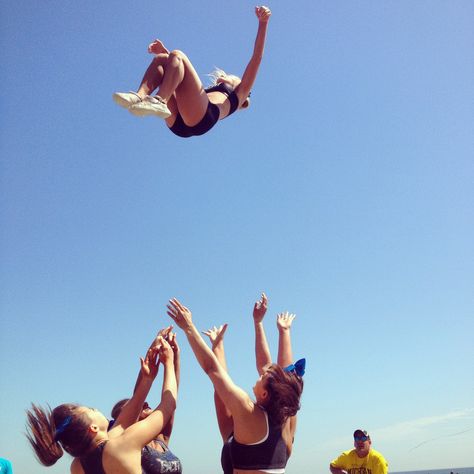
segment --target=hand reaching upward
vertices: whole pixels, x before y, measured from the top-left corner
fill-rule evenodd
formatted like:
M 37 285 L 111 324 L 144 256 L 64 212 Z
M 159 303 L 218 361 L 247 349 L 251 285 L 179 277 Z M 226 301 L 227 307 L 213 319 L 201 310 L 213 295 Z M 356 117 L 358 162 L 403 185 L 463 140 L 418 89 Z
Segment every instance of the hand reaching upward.
M 149 348 L 144 358 L 140 357 L 141 367 L 141 375 L 146 378 L 153 380 L 155 379 L 158 372 L 159 365 L 158 352 L 158 348 Z
M 223 341 L 223 338 L 226 330 L 228 326 L 229 325 L 225 324 L 218 327 L 214 326 L 214 327 L 209 329 L 206 331 L 202 331 L 202 333 L 209 337 L 213 349 L 221 342 Z
M 170 300 L 167 306 L 168 310 L 167 313 L 176 323 L 182 330 L 186 330 L 193 325 L 192 320 L 192 314 L 190 310 L 184 306 L 175 298 Z
M 255 12 L 259 22 L 266 23 L 269 21 L 271 15 L 271 11 L 268 7 L 264 6 L 256 6 L 255 8 Z
M 260 323 L 263 319 L 267 310 L 268 301 L 266 296 L 263 292 L 260 300 L 256 302 L 254 306 L 253 313 L 254 322 L 256 323 Z
M 170 345 L 166 340 L 161 337 L 160 340 L 161 346 L 160 344 L 159 353 L 159 359 L 162 364 L 165 365 L 168 363 L 173 362 L 174 358 L 174 354 L 172 349 Z
M 173 328 L 171 325 L 167 327 L 160 330 L 159 331 L 150 346 L 150 349 L 158 349 L 160 344 L 159 339 L 160 341 L 160 337 L 167 340 Z
M 167 338 L 167 340 L 172 349 L 176 360 L 176 356 L 179 355 L 180 351 L 176 336 L 176 333 L 170 332 Z
M 277 316 L 277 325 L 278 331 L 285 331 L 290 329 L 293 321 L 296 316 L 295 314 L 291 314 L 288 312 L 282 312 L 284 313 L 279 313 Z

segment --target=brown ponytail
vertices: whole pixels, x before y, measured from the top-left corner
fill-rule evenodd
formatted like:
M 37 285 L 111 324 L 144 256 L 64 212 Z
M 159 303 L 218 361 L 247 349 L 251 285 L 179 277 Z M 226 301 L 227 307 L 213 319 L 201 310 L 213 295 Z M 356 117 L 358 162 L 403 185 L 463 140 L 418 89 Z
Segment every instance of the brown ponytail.
M 31 410 L 27 410 L 27 431 L 26 436 L 35 452 L 36 457 L 40 463 L 46 466 L 50 466 L 56 463 L 63 455 L 63 451 L 59 443 L 54 441 L 52 422 L 52 416 L 50 406 L 46 409 L 32 404 Z
M 291 416 L 295 416 L 300 407 L 300 400 L 303 389 L 303 379 L 295 373 L 284 371 L 281 367 L 276 364 L 272 364 L 266 372 L 266 383 L 265 388 L 268 392 L 269 396 L 267 401 L 264 406 L 268 413 L 271 420 L 276 424 L 281 425 Z
M 83 414 L 77 411 L 82 406 L 74 404 L 64 404 L 56 407 L 53 411 L 49 406 L 45 409 L 32 403 L 32 408 L 27 411 L 27 431 L 26 436 L 35 452 L 36 457 L 40 463 L 46 466 L 50 466 L 56 463 L 59 458 L 63 455 L 63 449 L 74 457 L 78 457 L 82 456 L 94 447 L 93 437 L 88 430 L 90 421 L 86 414 Z

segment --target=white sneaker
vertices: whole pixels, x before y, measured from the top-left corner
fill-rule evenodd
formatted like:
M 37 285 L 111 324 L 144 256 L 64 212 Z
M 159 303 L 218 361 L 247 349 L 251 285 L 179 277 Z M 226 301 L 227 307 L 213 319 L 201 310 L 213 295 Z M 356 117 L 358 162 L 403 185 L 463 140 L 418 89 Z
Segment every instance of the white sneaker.
M 113 100 L 120 106 L 128 109 L 130 107 L 142 101 L 141 97 L 136 93 L 132 91 L 123 93 L 117 92 L 113 94 Z
M 147 96 L 140 102 L 133 105 L 129 107 L 129 111 L 133 114 L 137 116 L 141 116 L 156 115 L 164 119 L 168 118 L 171 114 L 171 112 L 168 108 L 165 102 L 160 99 L 151 96 Z

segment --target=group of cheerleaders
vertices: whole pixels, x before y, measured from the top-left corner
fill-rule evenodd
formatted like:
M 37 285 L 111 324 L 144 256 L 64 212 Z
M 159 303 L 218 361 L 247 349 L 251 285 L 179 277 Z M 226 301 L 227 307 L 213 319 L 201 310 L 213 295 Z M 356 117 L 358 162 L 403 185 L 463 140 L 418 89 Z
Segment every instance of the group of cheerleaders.
M 175 334 L 170 326 L 160 331 L 141 360 L 141 366 L 132 397 L 118 402 L 112 409 L 112 422 L 96 409 L 75 404 L 62 404 L 52 410 L 33 404 L 28 413 L 27 436 L 39 461 L 46 466 L 53 465 L 66 451 L 74 458 L 70 470 L 72 474 L 160 474 L 164 473 L 181 474 L 182 468 L 181 461 L 168 448 L 176 407 L 180 373 L 180 351 Z M 255 303 L 253 311 L 256 363 L 259 376 L 253 388 L 254 399 L 234 383 L 228 373 L 224 349 L 224 335 L 228 325 L 214 327 L 203 333 L 210 339 L 210 348 L 193 323 L 191 312 L 176 299 L 171 299 L 167 306 L 167 313 L 184 334 L 198 362 L 213 384 L 215 406 L 218 424 L 223 441 L 221 463 L 224 474 L 282 474 L 291 455 L 296 427 L 296 414 L 300 407 L 305 367 L 305 359 L 293 363 L 290 330 L 295 315 L 287 313 L 278 313 L 277 324 L 279 335 L 277 363 L 272 363 L 263 323 L 268 304 L 266 295 L 262 294 L 261 299 Z M 163 380 L 160 403 L 153 411 L 148 405 L 145 399 L 158 373 L 159 364 L 163 366 Z
M 176 335 L 170 326 L 160 331 L 142 359 L 139 375 L 131 398 L 119 401 L 112 410 L 112 423 L 96 409 L 74 404 L 63 404 L 51 410 L 34 404 L 27 413 L 27 436 L 39 461 L 46 466 L 53 465 L 66 450 L 74 459 L 71 465 L 71 474 L 141 474 L 182 473 L 181 462 L 168 448 L 174 420 L 180 372 L 180 353 Z M 224 349 L 224 335 L 228 325 L 214 327 L 203 333 L 210 339 L 211 349 L 206 343 L 192 321 L 191 312 L 176 299 L 169 300 L 167 312 L 176 325 L 183 331 L 198 362 L 213 384 L 215 405 L 219 429 L 223 440 L 221 463 L 224 474 L 282 474 L 291 454 L 296 426 L 296 417 L 303 388 L 304 358 L 293 364 L 290 331 L 294 315 L 283 312 L 277 316 L 279 339 L 277 364 L 272 362 L 263 326 L 263 319 L 267 309 L 267 297 L 264 293 L 253 309 L 256 361 L 259 377 L 253 388 L 254 400 L 233 382 L 227 371 Z M 184 138 L 205 134 L 220 120 L 249 105 L 251 89 L 255 81 L 263 54 L 268 22 L 271 12 L 266 6 L 254 8 L 259 23 L 253 54 L 241 78 L 216 69 L 211 75 L 214 84 L 205 90 L 193 66 L 185 54 L 177 50 L 169 52 L 160 40 L 154 40 L 147 49 L 154 57 L 136 92 L 115 93 L 113 97 L 116 102 L 138 116 L 155 115 L 165 119 L 168 128 L 177 135 Z M 163 381 L 160 404 L 152 411 L 145 400 L 161 365 L 163 366 Z

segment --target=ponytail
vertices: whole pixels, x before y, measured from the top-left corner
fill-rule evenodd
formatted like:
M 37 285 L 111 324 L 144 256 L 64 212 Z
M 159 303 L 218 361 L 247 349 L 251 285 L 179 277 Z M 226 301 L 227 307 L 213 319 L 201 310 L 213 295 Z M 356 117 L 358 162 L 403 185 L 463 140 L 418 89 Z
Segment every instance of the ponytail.
M 52 411 L 49 406 L 45 409 L 32 403 L 32 409 L 27 411 L 27 431 L 26 436 L 32 447 L 39 462 L 46 466 L 50 466 L 56 463 L 58 459 L 62 457 L 64 450 L 74 457 L 81 457 L 94 448 L 95 445 L 93 437 L 89 431 L 90 420 L 87 415 L 78 411 L 82 406 L 74 404 L 64 404 L 57 407 Z
M 32 403 L 32 409 L 27 411 L 27 431 L 26 436 L 32 447 L 39 462 L 47 467 L 53 465 L 63 456 L 63 450 L 58 441 L 54 439 L 54 429 L 52 419 L 52 413 L 49 406 L 45 409 Z
M 266 389 L 269 394 L 268 401 L 263 405 L 270 417 L 276 424 L 281 425 L 290 417 L 295 416 L 300 407 L 300 400 L 303 389 L 303 378 L 294 372 L 288 372 L 276 364 L 272 364 L 266 373 Z

